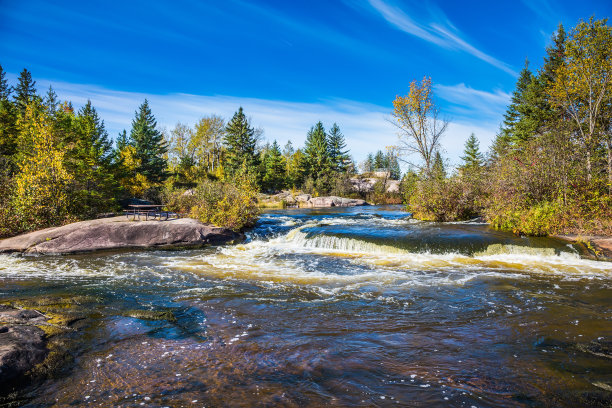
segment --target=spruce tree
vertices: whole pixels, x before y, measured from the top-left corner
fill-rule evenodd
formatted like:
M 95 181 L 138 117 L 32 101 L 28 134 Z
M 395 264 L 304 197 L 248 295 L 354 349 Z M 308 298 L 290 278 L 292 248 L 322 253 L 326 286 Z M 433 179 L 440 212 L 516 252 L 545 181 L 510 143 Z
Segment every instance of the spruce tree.
M 334 171 L 340 173 L 346 172 L 347 168 L 347 163 L 349 160 L 348 150 L 346 150 L 346 144 L 343 133 L 342 134 L 338 125 L 334 123 L 331 128 L 329 133 L 328 142 L 330 160 Z
M 25 109 L 28 104 L 37 96 L 35 86 L 36 82 L 32 78 L 31 73 L 27 69 L 23 69 L 18 79 L 18 84 L 14 89 L 15 93 L 13 97 L 18 110 L 21 115 L 25 114 Z
M 480 151 L 479 146 L 479 142 L 474 133 L 472 133 L 465 143 L 464 155 L 461 158 L 463 161 L 462 169 L 472 170 L 476 170 L 481 168 L 484 163 L 484 159 Z
M 256 153 L 257 140 L 254 129 L 250 124 L 243 111 L 241 106 L 227 125 L 224 139 L 224 143 L 226 150 L 224 167 L 230 175 L 234 175 L 244 166 L 248 172 L 256 172 L 259 165 L 259 159 Z
M 307 135 L 304 151 L 307 172 L 309 177 L 316 180 L 325 176 L 328 174 L 331 168 L 331 164 L 329 154 L 329 149 L 327 141 L 327 136 L 323 125 L 320 121 L 310 129 Z
M 6 74 L 2 66 L 0 64 L 0 101 L 8 100 L 10 96 L 11 90 L 11 89 L 6 78 Z
M 509 148 L 515 146 L 516 142 L 522 140 L 526 135 L 527 129 L 517 128 L 517 124 L 525 117 L 525 110 L 528 103 L 526 96 L 528 89 L 534 79 L 533 75 L 529 69 L 529 61 L 525 60 L 525 65 L 520 74 L 514 91 L 512 97 L 511 102 L 506 111 L 501 131 L 496 138 L 500 139 L 496 143 L 500 148 L 502 155 Z
M 387 162 L 384 153 L 380 150 L 378 150 L 375 155 L 374 157 L 373 168 L 375 171 L 385 171 L 387 168 Z
M 434 158 L 434 161 L 432 167 L 432 177 L 437 180 L 439 181 L 443 181 L 446 177 L 446 171 L 443 159 L 440 152 L 436 151 Z
M 56 113 L 59 103 L 57 97 L 57 95 L 53 89 L 50 85 L 49 88 L 45 97 L 43 101 L 48 113 L 52 116 Z
M 162 134 L 157 128 L 157 123 L 152 113 L 146 98 L 135 113 L 135 117 L 132 122 L 132 127 L 130 135 L 130 143 L 135 149 L 136 158 L 140 161 L 140 165 L 137 170 L 140 174 L 144 175 L 149 182 L 156 183 L 160 183 L 166 179 L 168 175 L 166 171 L 167 167 L 167 162 L 163 155 L 167 152 L 167 147 Z
M 275 140 L 266 153 L 264 164 L 265 170 L 262 182 L 263 188 L 271 192 L 277 191 L 281 189 L 285 186 L 286 174 L 286 167 L 285 160 L 280 150 L 278 143 Z

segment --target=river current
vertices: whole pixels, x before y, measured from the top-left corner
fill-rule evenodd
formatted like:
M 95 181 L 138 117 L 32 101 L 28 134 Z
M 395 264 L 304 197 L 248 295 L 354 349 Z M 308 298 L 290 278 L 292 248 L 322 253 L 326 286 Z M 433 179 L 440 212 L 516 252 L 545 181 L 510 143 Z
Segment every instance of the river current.
M 518 237 L 477 223 L 435 223 L 414 221 L 398 207 L 357 207 L 350 208 L 278 210 L 264 213 L 243 244 L 182 251 L 145 251 L 47 257 L 0 256 L 0 300 L 8 303 L 29 299 L 77 297 L 82 316 L 72 326 L 64 368 L 54 375 L 25 386 L 18 399 L 23 406 L 148 406 L 152 407 L 289 406 L 373 406 L 454 407 L 609 406 L 612 402 L 612 264 L 586 259 L 580 249 L 555 239 Z M 148 311 L 163 313 L 151 319 Z

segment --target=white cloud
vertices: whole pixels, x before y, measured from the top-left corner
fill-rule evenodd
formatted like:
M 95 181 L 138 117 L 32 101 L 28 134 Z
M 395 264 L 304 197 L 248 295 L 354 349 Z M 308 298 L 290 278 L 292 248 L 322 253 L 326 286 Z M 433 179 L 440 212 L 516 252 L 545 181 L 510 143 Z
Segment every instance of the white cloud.
M 382 0 L 368 0 L 369 4 L 388 22 L 400 30 L 434 44 L 445 48 L 461 50 L 471 55 L 516 77 L 518 74 L 507 64 L 481 51 L 470 44 L 460 36 L 459 32 L 448 19 L 442 17 L 443 23 L 429 23 L 429 25 L 419 24 L 400 8 L 389 4 Z M 441 11 L 436 13 L 442 15 Z
M 511 94 L 498 90 L 490 92 L 475 89 L 465 85 L 463 82 L 458 84 L 450 86 L 446 85 L 435 85 L 435 92 L 438 97 L 448 102 L 446 110 L 448 114 L 457 115 L 462 122 L 477 120 L 481 122 L 486 122 L 489 126 L 497 126 L 511 99 Z
M 178 122 L 192 125 L 203 116 L 213 114 L 229 119 L 241 105 L 251 119 L 254 126 L 263 128 L 265 140 L 277 140 L 282 147 L 290 139 L 295 147 L 303 146 L 308 129 L 319 120 L 328 128 L 336 121 L 346 138 L 348 148 L 357 162 L 363 161 L 368 153 L 396 144 L 398 140 L 395 127 L 387 121 L 391 108 L 372 104 L 341 99 L 324 100 L 314 103 L 305 103 L 219 95 L 209 96 L 186 94 L 170 94 L 164 95 L 112 90 L 95 85 L 77 84 L 44 80 L 38 80 L 39 89 L 46 89 L 51 84 L 61 100 L 71 100 L 77 109 L 90 99 L 104 121 L 107 129 L 113 138 L 124 129 L 129 131 L 135 111 L 146 97 L 159 125 L 169 130 Z M 475 125 L 461 117 L 461 121 L 451 123 L 442 141 L 443 147 L 451 163 L 458 163 L 465 141 L 471 132 L 475 132 L 485 148 L 495 136 L 495 127 L 473 120 Z M 490 94 L 460 85 L 455 87 L 439 86 L 444 96 L 480 95 L 485 101 L 503 99 L 503 94 Z

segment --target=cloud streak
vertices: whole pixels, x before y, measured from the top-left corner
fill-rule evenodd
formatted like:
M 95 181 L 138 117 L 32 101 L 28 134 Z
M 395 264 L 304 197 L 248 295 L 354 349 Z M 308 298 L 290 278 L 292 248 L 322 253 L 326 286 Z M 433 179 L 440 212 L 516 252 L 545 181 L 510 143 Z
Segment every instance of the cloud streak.
M 400 8 L 389 4 L 382 0 L 368 0 L 370 6 L 374 9 L 389 23 L 393 26 L 402 31 L 444 48 L 461 50 L 475 57 L 516 77 L 518 74 L 507 64 L 481 51 L 463 39 L 457 29 L 445 18 L 444 24 L 438 23 L 430 23 L 426 25 L 418 23 Z

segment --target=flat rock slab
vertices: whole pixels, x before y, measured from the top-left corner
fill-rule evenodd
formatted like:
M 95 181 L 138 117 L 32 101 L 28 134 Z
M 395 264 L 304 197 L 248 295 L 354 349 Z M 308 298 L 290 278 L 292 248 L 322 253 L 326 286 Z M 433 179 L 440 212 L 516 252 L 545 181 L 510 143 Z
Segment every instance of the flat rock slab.
M 65 254 L 136 248 L 174 248 L 197 247 L 230 243 L 243 239 L 243 235 L 224 228 L 217 227 L 203 223 L 194 219 L 187 218 L 162 221 L 155 220 L 147 221 L 130 221 L 125 217 L 108 218 L 79 222 L 59 227 L 55 227 L 29 233 L 6 239 L 0 241 L 0 252 L 17 252 L 35 254 Z
M 365 200 L 344 198 L 335 196 L 326 196 L 324 197 L 313 197 L 305 202 L 307 206 L 312 207 L 345 207 L 360 206 L 369 205 Z

